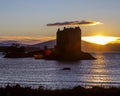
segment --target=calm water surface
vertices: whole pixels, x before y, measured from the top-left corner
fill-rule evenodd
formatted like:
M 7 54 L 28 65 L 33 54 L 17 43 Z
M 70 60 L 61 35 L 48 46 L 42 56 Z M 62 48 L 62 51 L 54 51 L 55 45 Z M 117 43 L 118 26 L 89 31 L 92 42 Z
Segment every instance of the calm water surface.
M 95 86 L 93 85 L 100 86 L 120 86 L 120 53 L 93 53 L 92 55 L 98 59 L 94 60 L 83 60 L 75 62 L 64 62 L 54 61 L 40 60 L 36 60 L 33 58 L 21 58 L 15 59 L 1 58 L 4 56 L 0 55 L 0 85 L 3 86 L 4 86 L 9 83 L 10 84 L 19 84 L 23 86 L 30 86 L 34 87 L 43 86 L 46 88 L 67 88 L 77 86 L 79 85 L 84 86 Z M 72 69 L 70 70 L 61 70 L 66 67 L 70 67 Z

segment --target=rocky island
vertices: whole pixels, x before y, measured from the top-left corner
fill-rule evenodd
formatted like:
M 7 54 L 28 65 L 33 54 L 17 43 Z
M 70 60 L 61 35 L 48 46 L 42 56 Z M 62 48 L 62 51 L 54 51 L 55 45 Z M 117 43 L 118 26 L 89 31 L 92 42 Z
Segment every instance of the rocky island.
M 55 44 L 54 48 L 49 48 L 46 46 L 44 46 L 44 49 L 39 49 L 38 51 L 26 52 L 24 47 L 19 47 L 19 46 L 15 44 L 10 47 L 8 51 L 7 49 L 8 52 L 6 52 L 5 57 L 6 58 L 17 58 L 34 57 L 35 59 L 39 59 L 56 60 L 63 60 L 67 61 L 76 60 L 83 60 L 96 59 L 90 54 L 82 51 L 81 46 L 81 31 L 80 27 L 70 28 L 72 27 L 68 28 L 64 27 L 64 29 L 62 30 L 58 29 L 56 36 L 56 46 Z
M 81 31 L 80 27 L 70 28 L 65 28 L 65 26 L 63 30 L 58 29 L 57 33 L 56 44 L 54 48 L 52 49 L 48 49 L 46 46 L 44 49 L 44 53 L 43 51 L 44 55 L 42 57 L 41 54 L 34 55 L 35 58 L 38 59 L 47 59 L 62 60 L 69 60 L 67 61 L 74 60 L 84 60 L 91 59 L 95 59 L 91 54 L 84 52 L 81 50 Z

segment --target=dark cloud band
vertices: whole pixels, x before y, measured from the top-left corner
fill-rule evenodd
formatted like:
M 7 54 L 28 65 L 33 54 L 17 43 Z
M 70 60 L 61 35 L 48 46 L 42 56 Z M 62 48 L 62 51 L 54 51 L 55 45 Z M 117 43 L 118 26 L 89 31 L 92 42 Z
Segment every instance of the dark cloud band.
M 102 23 L 94 21 L 87 20 L 84 20 L 80 21 L 70 21 L 62 22 L 50 23 L 46 25 L 48 26 L 88 26 L 93 25 L 102 24 Z

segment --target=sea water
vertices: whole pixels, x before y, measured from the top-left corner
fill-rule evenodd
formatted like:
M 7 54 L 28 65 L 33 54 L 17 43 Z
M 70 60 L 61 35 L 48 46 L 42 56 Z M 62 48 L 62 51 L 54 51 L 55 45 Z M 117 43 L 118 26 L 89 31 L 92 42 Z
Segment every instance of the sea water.
M 45 87 L 46 88 L 71 88 L 77 86 L 105 86 L 103 87 L 112 86 L 119 87 L 120 85 L 120 53 L 92 53 L 92 55 L 97 59 L 95 60 L 84 60 L 69 62 L 63 62 L 51 60 L 40 60 L 42 59 L 37 60 L 33 58 L 3 58 L 3 55 L 0 55 L 0 86 L 6 86 L 7 84 L 16 85 L 14 84 L 19 84 L 22 86 L 30 86 L 35 88 L 41 86 Z M 64 70 L 64 68 L 68 68 L 68 70 Z

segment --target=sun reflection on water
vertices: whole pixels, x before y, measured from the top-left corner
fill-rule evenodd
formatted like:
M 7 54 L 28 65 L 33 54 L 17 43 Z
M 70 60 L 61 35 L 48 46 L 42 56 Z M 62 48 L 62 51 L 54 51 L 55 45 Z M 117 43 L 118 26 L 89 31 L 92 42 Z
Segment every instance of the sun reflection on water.
M 107 73 L 108 75 L 108 71 L 106 67 L 107 63 L 106 59 L 105 61 L 105 56 L 101 54 L 103 53 L 98 53 L 97 56 L 97 60 L 93 60 L 93 62 L 90 68 L 91 70 L 89 71 L 93 74 L 92 75 L 89 79 L 88 82 L 92 82 L 95 83 L 96 86 L 104 86 L 105 84 L 103 83 L 109 82 L 112 80 L 110 79 L 112 78 L 108 77 Z

